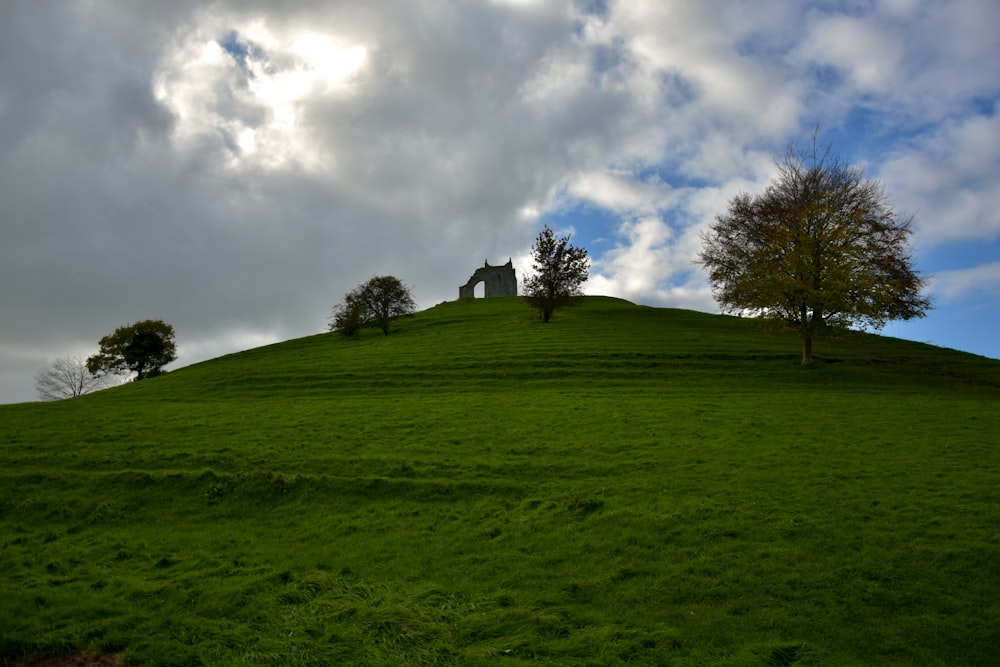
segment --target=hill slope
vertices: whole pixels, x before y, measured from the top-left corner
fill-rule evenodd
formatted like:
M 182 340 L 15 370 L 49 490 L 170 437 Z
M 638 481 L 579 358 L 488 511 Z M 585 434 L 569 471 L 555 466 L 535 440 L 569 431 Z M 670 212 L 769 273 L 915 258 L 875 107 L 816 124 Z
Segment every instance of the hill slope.
M 582 664 L 988 664 L 1000 644 L 999 452 L 1000 361 L 861 333 L 816 342 L 817 367 L 801 369 L 795 337 L 761 332 L 749 321 L 591 297 L 543 326 L 517 298 L 445 303 L 402 321 L 390 338 L 374 332 L 352 341 L 326 333 L 223 357 L 151 380 L 64 402 L 0 407 L 0 657 L 92 648 L 141 664 Z

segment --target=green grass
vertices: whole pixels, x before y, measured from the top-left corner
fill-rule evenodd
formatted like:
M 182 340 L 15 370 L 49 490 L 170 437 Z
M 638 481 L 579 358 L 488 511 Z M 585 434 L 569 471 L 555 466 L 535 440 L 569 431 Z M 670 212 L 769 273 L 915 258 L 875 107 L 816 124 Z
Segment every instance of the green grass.
M 1000 654 L 1000 362 L 931 346 L 857 333 L 816 341 L 816 366 L 802 369 L 795 337 L 761 330 L 751 321 L 590 297 L 544 325 L 516 298 L 445 303 L 399 322 L 392 337 L 369 331 L 353 341 L 328 333 L 230 355 L 131 385 L 59 403 L 0 406 L 0 658 L 91 649 L 120 653 L 127 664 L 156 665 L 826 665 L 988 665 Z

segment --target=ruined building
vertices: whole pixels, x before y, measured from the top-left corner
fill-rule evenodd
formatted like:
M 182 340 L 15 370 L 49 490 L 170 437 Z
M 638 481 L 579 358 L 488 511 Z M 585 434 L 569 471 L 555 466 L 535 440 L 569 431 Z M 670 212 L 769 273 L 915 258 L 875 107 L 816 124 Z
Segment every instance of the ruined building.
M 467 283 L 459 288 L 459 298 L 475 298 L 475 287 L 481 282 L 485 283 L 484 288 L 484 297 L 517 296 L 517 283 L 515 271 L 510 258 L 506 264 L 498 266 L 489 265 L 487 260 L 481 268 L 477 269 Z

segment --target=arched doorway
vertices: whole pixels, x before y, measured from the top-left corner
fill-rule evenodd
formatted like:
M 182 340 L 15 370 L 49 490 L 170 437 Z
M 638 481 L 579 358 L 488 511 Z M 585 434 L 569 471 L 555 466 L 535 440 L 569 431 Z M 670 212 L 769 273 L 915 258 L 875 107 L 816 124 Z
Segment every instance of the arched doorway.
M 504 265 L 496 266 L 490 265 L 486 262 L 483 267 L 477 269 L 467 283 L 459 288 L 459 298 L 482 298 L 508 296 L 517 296 L 517 284 L 516 275 L 511 259 Z

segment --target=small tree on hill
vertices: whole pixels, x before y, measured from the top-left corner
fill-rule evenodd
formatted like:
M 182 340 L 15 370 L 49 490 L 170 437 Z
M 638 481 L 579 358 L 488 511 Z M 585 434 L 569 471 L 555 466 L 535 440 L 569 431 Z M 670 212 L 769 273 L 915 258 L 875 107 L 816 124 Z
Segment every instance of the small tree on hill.
M 828 327 L 861 324 L 880 329 L 887 321 L 923 317 L 931 302 L 920 294 L 925 282 L 914 272 L 908 242 L 911 232 L 911 218 L 894 213 L 880 183 L 863 178 L 863 170 L 850 167 L 818 150 L 814 136 L 812 152 L 799 153 L 790 148 L 778 166 L 778 176 L 761 195 L 737 194 L 703 237 L 703 248 L 697 261 L 707 269 L 716 300 L 728 312 L 745 312 L 786 322 L 800 334 L 803 366 L 812 362 L 812 336 Z
M 96 376 L 89 371 L 85 360 L 79 357 L 64 357 L 55 360 L 49 368 L 39 372 L 36 376 L 36 391 L 40 400 L 49 401 L 75 397 L 108 387 L 111 383 L 108 378 Z
M 136 373 L 135 381 L 139 381 L 160 374 L 164 365 L 176 360 L 176 348 L 173 327 L 161 320 L 146 320 L 117 328 L 113 333 L 102 338 L 99 342 L 99 353 L 86 359 L 87 368 L 94 376 L 102 376 L 114 374 Z
M 532 249 L 534 274 L 526 279 L 524 289 L 526 301 L 537 310 L 545 323 L 549 322 L 554 310 L 570 303 L 577 297 L 582 296 L 581 285 L 589 278 L 589 260 L 587 250 L 569 244 L 570 235 L 557 239 L 552 230 L 546 225 L 538 236 Z
M 390 334 L 390 323 L 397 318 L 415 313 L 416 307 L 409 288 L 400 280 L 392 276 L 376 276 L 346 294 L 343 301 L 334 307 L 329 329 L 349 336 L 354 335 L 363 327 L 379 327 L 386 336 Z
M 345 295 L 344 301 L 334 307 L 329 327 L 331 331 L 337 331 L 346 336 L 352 336 L 358 333 L 364 324 L 362 320 L 362 305 L 358 293 L 362 288 L 358 287 Z

